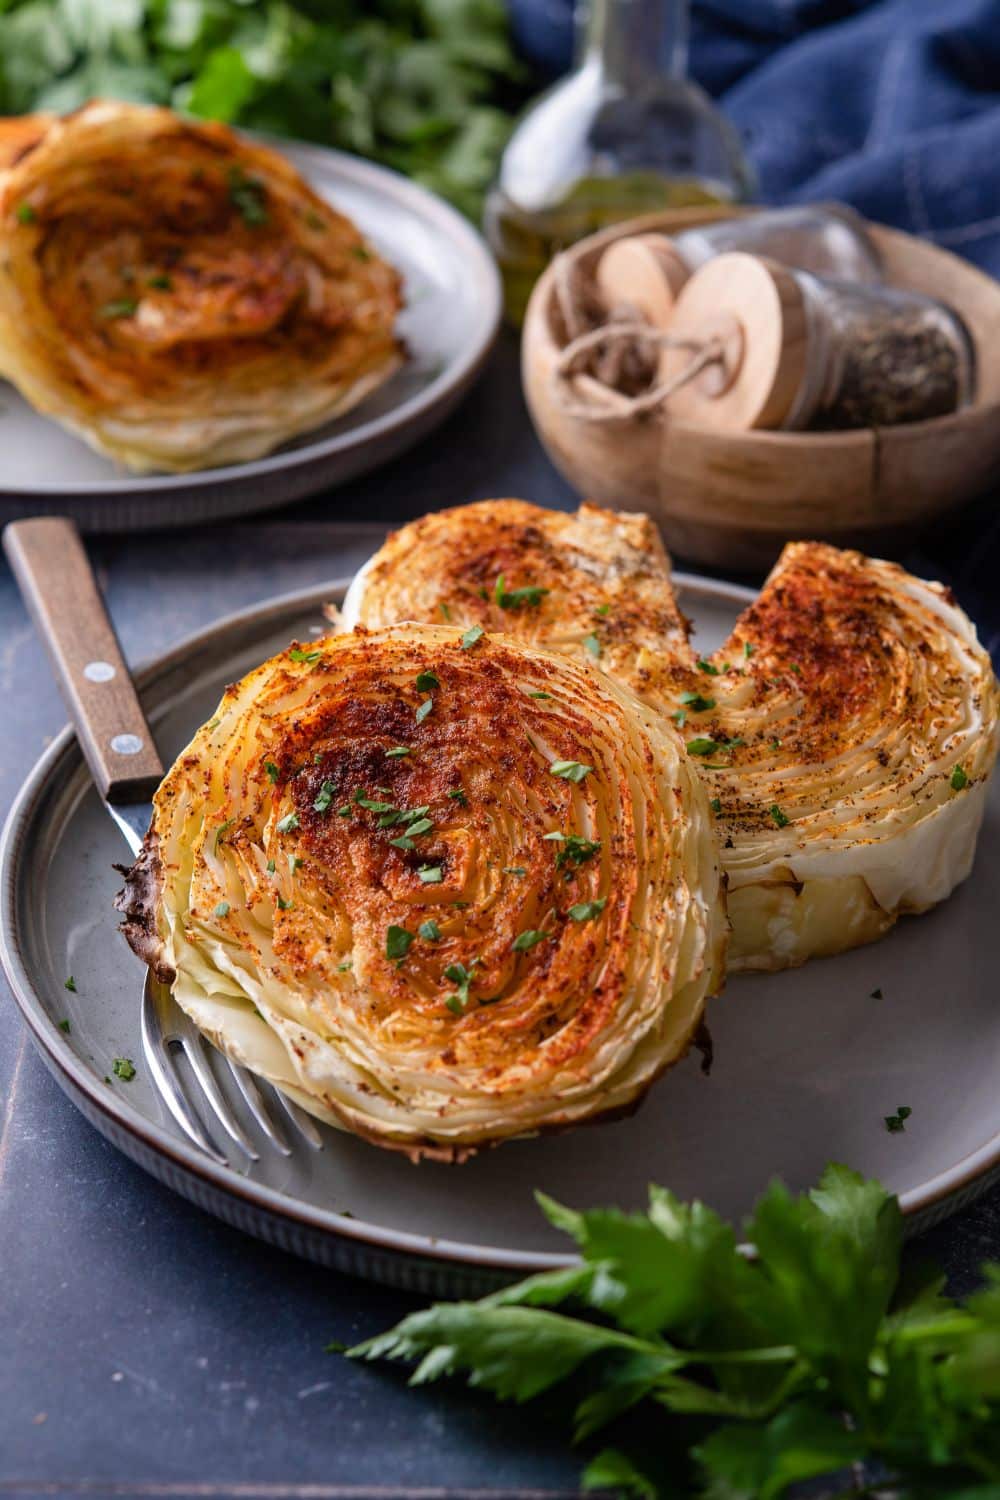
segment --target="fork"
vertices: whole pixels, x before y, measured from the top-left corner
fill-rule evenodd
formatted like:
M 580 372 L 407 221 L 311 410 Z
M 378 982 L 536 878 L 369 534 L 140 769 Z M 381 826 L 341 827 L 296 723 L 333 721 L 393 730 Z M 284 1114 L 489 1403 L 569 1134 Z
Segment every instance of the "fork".
M 3 546 L 36 629 L 41 636 L 96 787 L 133 856 L 138 855 L 152 816 L 152 795 L 163 776 L 162 764 L 75 523 L 67 517 L 42 517 L 13 522 L 3 531 Z M 141 1040 L 148 1073 L 167 1110 L 186 1136 L 217 1163 L 233 1166 L 232 1154 L 220 1147 L 214 1127 L 219 1127 L 245 1159 L 260 1160 L 254 1134 L 243 1125 L 220 1078 L 245 1106 L 247 1116 L 269 1147 L 286 1157 L 293 1155 L 295 1142 L 319 1150 L 323 1139 L 311 1118 L 279 1089 L 260 1085 L 249 1071 L 206 1043 L 197 1028 L 175 1002 L 169 989 L 147 972 L 141 1000 Z M 181 1053 L 189 1066 L 185 1075 L 177 1066 Z

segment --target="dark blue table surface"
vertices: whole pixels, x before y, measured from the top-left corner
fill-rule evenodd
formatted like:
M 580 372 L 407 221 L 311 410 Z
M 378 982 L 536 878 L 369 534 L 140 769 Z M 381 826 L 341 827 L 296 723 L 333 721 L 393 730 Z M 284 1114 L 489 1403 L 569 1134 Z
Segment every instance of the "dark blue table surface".
M 455 1387 L 408 1391 L 399 1371 L 357 1365 L 322 1352 L 330 1339 L 352 1341 L 383 1329 L 416 1304 L 415 1299 L 304 1264 L 225 1227 L 155 1183 L 99 1137 L 69 1105 L 29 1045 L 6 986 L 0 983 L 0 1496 L 303 1497 L 433 1495 L 557 1495 L 575 1491 L 578 1466 L 537 1412 L 498 1408 Z M 512 338 L 502 344 L 482 381 L 447 426 L 393 465 L 340 491 L 274 515 L 220 527 L 90 542 L 127 655 L 137 663 L 227 611 L 349 572 L 373 549 L 383 526 L 437 506 L 493 495 L 517 495 L 560 507 L 575 499 L 534 440 L 520 397 Z M 66 717 L 12 580 L 0 575 L 0 809 L 5 812 L 23 776 Z M 996 584 L 1000 532 L 988 499 L 946 523 L 899 560 L 952 584 L 992 648 L 1000 641 L 1000 606 Z M 915 1249 L 944 1263 L 956 1291 L 968 1291 L 984 1258 L 1000 1258 L 1000 1190 L 919 1240 Z

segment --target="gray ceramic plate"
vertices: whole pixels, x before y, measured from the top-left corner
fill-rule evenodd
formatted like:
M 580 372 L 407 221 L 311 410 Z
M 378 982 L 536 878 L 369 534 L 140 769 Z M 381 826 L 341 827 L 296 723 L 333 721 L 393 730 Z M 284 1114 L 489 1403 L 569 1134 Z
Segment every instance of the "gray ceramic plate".
M 353 478 L 398 454 L 447 416 L 474 378 L 493 344 L 499 324 L 501 297 L 497 267 L 480 236 L 460 214 L 438 198 L 395 173 L 337 151 L 275 140 L 268 142 L 286 155 L 318 192 L 353 219 L 403 275 L 406 305 L 397 325 L 412 354 L 405 367 L 354 411 L 259 461 L 183 475 L 137 476 L 94 452 L 80 440 L 37 412 L 10 386 L 0 386 L 0 445 L 3 455 L 0 504 L 4 519 L 47 513 L 72 514 L 83 528 L 108 532 L 207 521 L 277 506 Z
M 322 1153 L 303 1151 L 290 1162 L 268 1153 L 243 1172 L 215 1166 L 179 1138 L 145 1076 L 137 1027 L 142 968 L 115 933 L 113 862 L 126 857 L 118 835 L 91 788 L 75 741 L 66 730 L 38 763 L 11 813 L 0 852 L 2 963 L 42 1055 L 72 1100 L 116 1145 L 169 1185 L 230 1222 L 323 1263 L 434 1294 L 467 1294 L 505 1277 L 562 1262 L 566 1243 L 542 1221 L 531 1196 L 536 1186 L 575 1206 L 604 1203 L 639 1207 L 650 1179 L 703 1199 L 737 1220 L 774 1174 L 798 1189 L 812 1182 L 829 1159 L 847 1162 L 897 1189 L 914 1225 L 940 1217 L 983 1186 L 1000 1162 L 998 935 L 994 898 L 1000 882 L 1000 795 L 992 799 L 973 877 L 942 909 L 903 923 L 876 945 L 784 974 L 736 978 L 709 1012 L 717 1060 L 707 1079 L 692 1056 L 660 1082 L 634 1118 L 554 1138 L 512 1143 L 460 1167 L 420 1166 L 328 1129 Z M 340 593 L 332 585 L 240 614 L 189 640 L 140 676 L 143 694 L 163 754 L 171 758 L 214 709 L 223 687 L 292 638 L 320 629 L 319 603 Z M 720 643 L 750 595 L 744 590 L 681 576 L 680 602 L 706 651 Z M 134 1082 L 105 1081 L 114 1055 L 131 1056 L 139 1066 Z M 904 1134 L 888 1134 L 882 1120 L 902 1104 L 913 1109 Z M 72 972 L 78 992 L 63 988 Z

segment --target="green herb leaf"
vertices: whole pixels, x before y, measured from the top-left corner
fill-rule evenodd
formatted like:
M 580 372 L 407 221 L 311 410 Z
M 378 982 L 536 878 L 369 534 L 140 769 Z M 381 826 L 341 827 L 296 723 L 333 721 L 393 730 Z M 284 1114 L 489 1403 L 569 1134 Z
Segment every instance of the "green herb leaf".
M 321 813 L 327 812 L 332 805 L 336 792 L 336 785 L 331 780 L 324 780 L 313 804 L 314 810 Z
M 153 289 L 162 290 L 171 290 L 173 284 L 171 279 L 167 274 L 161 273 L 150 275 L 147 279 L 147 286 Z
M 278 910 L 285 911 L 292 909 L 294 903 L 290 900 L 286 900 L 279 892 L 276 897 L 276 903 Z
M 502 873 L 520 877 L 525 876 L 527 872 L 524 867 L 508 866 L 502 868 Z
M 547 700 L 551 699 L 553 695 L 544 691 L 532 691 L 527 694 L 533 699 L 542 700 Z
M 229 915 L 230 911 L 230 904 L 225 901 L 220 901 L 216 906 L 214 910 L 214 915 L 219 918 L 223 918 Z
M 544 587 L 526 586 L 511 590 L 506 589 L 503 574 L 497 577 L 494 593 L 495 601 L 500 608 L 507 610 L 516 610 L 527 607 L 537 607 L 550 590 Z
M 564 868 L 571 866 L 578 867 L 590 860 L 598 853 L 601 847 L 601 840 L 589 840 L 577 835 L 560 836 L 563 845 L 556 855 L 556 868 Z M 546 835 L 547 839 L 553 835 Z
M 119 320 L 131 317 L 137 312 L 138 302 L 133 299 L 117 299 L 104 304 L 100 309 L 100 316 L 106 320 Z
M 549 767 L 550 773 L 555 776 L 576 783 L 582 782 L 589 773 L 593 770 L 592 766 L 573 761 L 557 761 L 551 763 Z
M 300 822 L 297 813 L 293 811 L 277 822 L 276 829 L 278 833 L 283 834 L 297 830 L 300 826 Z
M 571 906 L 568 913 L 569 917 L 577 923 L 593 920 L 603 912 L 607 903 L 607 897 L 584 903 L 578 903 Z
M 434 919 L 428 919 L 420 924 L 418 931 L 420 937 L 427 941 L 436 942 L 440 940 L 441 934 L 438 924 Z
M 693 692 L 685 691 L 680 696 L 680 702 L 695 713 L 709 711 L 716 707 L 716 700 Z
M 721 800 L 718 796 L 710 800 L 710 809 L 717 815 L 721 813 Z
M 66 978 L 64 982 L 64 988 L 72 992 L 77 992 L 77 986 L 74 977 L 71 975 Z
M 420 866 L 417 872 L 422 883 L 429 884 L 441 883 L 443 878 L 443 871 L 441 866 Z
M 37 218 L 37 214 L 31 204 L 25 201 L 21 201 L 18 205 L 15 211 L 16 218 L 20 224 L 27 225 L 35 222 Z
M 123 1081 L 130 1081 L 136 1076 L 136 1069 L 132 1060 L 126 1057 L 117 1057 L 113 1059 L 112 1068 L 114 1075 Z
M 71 1030 L 71 1024 L 68 1018 L 64 1018 L 58 1022 L 58 1026 L 61 1031 L 66 1034 L 70 1034 Z
M 386 936 L 386 957 L 391 960 L 401 960 L 405 958 L 414 940 L 414 935 L 405 928 L 395 925 L 389 925 Z
M 706 737 L 697 737 L 687 743 L 687 749 L 690 754 L 702 757 L 726 752 L 743 744 L 743 740 L 738 738 L 729 740 L 716 740 Z
M 426 698 L 415 711 L 415 719 L 417 723 L 423 722 L 433 709 L 434 703 L 432 698 Z
M 457 802 L 462 806 L 466 806 L 468 802 L 468 798 L 464 790 L 459 789 L 451 790 L 447 793 L 448 798 Z
M 307 651 L 297 647 L 289 649 L 289 657 L 293 662 L 311 664 L 319 660 L 322 655 L 322 651 L 318 649 Z
M 434 691 L 440 687 L 440 683 L 438 678 L 433 671 L 425 670 L 418 674 L 416 681 L 416 686 L 419 691 L 428 692 Z
M 246 224 L 253 227 L 260 227 L 269 221 L 266 198 L 266 189 L 263 183 L 247 175 L 237 166 L 232 166 L 227 175 L 229 196 L 230 200 Z
M 698 669 L 707 674 L 713 676 L 720 675 L 720 668 L 716 666 L 706 659 L 702 658 L 697 661 L 696 665 Z
M 953 770 L 950 780 L 950 785 L 952 790 L 959 791 L 965 788 L 968 784 L 969 777 L 961 765 L 956 765 Z
M 785 828 L 791 821 L 787 815 L 783 812 L 777 804 L 773 804 L 770 809 L 770 815 L 773 821 L 778 828 Z
M 526 952 L 549 937 L 550 933 L 540 930 L 527 930 L 515 937 L 512 946 L 514 952 Z
M 591 633 L 584 637 L 583 644 L 589 654 L 596 659 L 600 658 L 602 652 L 602 648 L 599 640 L 595 634 Z
M 280 771 L 278 766 L 271 760 L 264 761 L 264 769 L 269 779 L 272 783 L 276 783 L 280 778 Z
M 743 647 L 744 658 L 749 659 L 754 653 L 755 648 L 749 641 L 745 641 Z
M 405 757 L 412 753 L 411 747 L 401 746 L 395 746 L 385 752 L 386 758 L 393 759 L 397 759 Z
M 466 630 L 461 637 L 461 649 L 468 650 L 472 648 L 481 638 L 484 634 L 483 626 L 475 625 Z

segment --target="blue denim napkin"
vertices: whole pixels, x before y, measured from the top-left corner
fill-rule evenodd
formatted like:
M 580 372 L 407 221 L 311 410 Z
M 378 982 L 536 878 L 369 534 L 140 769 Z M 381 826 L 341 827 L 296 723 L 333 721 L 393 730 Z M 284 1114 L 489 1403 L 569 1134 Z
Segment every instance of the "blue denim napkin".
M 718 101 L 742 134 L 758 174 L 760 199 L 773 203 L 836 198 L 852 203 L 868 217 L 926 237 L 1000 275 L 1000 0 L 693 0 L 691 73 Z M 555 74 L 570 64 L 572 0 L 510 0 L 516 40 L 525 54 Z

